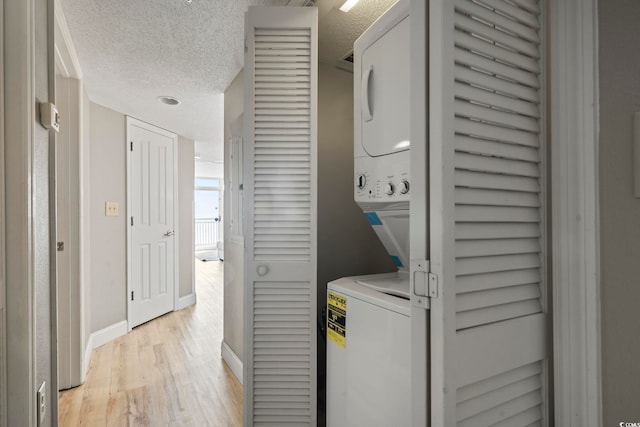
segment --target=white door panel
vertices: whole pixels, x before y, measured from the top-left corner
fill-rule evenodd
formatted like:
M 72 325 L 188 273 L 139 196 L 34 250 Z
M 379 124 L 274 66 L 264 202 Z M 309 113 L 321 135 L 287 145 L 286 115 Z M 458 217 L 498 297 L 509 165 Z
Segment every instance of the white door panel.
M 317 8 L 251 7 L 246 15 L 245 108 L 244 196 L 245 272 L 245 297 L 244 426 L 277 425 L 316 425 L 316 269 L 317 83 Z
M 431 271 L 438 279 L 437 297 L 431 299 L 430 316 L 430 417 L 432 426 L 548 425 L 547 384 L 545 237 L 546 225 L 544 99 L 545 76 L 543 1 L 511 2 L 500 0 L 456 0 L 451 2 L 431 2 L 429 12 L 429 71 L 430 251 Z
M 129 328 L 134 327 L 173 310 L 176 271 L 175 254 L 175 187 L 174 183 L 175 163 L 175 135 L 127 117 L 128 121 L 129 177 L 129 226 L 130 230 L 129 275 Z

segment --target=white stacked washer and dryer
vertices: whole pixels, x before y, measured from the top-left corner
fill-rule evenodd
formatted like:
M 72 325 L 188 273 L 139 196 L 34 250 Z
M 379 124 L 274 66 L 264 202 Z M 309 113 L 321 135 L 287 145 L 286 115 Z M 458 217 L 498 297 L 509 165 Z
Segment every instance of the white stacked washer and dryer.
M 355 199 L 398 268 L 394 273 L 342 278 L 328 283 L 327 356 L 327 426 L 332 427 L 363 426 L 408 426 L 410 418 L 410 348 L 409 255 L 410 149 L 410 33 L 409 0 L 400 0 L 373 24 L 354 44 L 354 169 Z

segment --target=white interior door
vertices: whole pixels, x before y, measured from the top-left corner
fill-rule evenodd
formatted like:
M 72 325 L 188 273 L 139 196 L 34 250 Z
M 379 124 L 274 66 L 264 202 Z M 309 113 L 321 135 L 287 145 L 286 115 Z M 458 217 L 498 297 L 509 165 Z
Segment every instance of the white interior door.
M 245 211 L 245 297 L 244 426 L 281 425 L 315 425 L 317 401 L 316 323 L 317 237 L 317 8 L 251 7 L 247 13 L 245 29 L 246 45 L 244 84 L 245 102 Z
M 429 20 L 430 88 L 430 215 L 431 271 L 439 286 L 430 307 L 431 405 L 431 426 L 523 426 L 548 424 L 547 385 L 545 258 L 545 142 L 543 93 L 545 85 L 543 1 L 534 0 L 457 0 L 430 2 Z
M 174 309 L 177 271 L 176 252 L 176 211 L 175 158 L 177 135 L 132 118 L 127 117 L 128 187 L 129 246 L 128 259 L 128 290 L 129 312 L 128 323 L 131 328 L 153 319 Z
M 56 255 L 56 266 L 58 313 L 58 387 L 64 390 L 82 383 L 82 369 L 81 320 L 80 312 L 82 308 L 80 282 L 81 255 L 80 246 L 80 141 L 80 81 L 56 74 L 56 103 L 62 119 L 59 133 L 56 138 L 56 233 L 58 244 Z

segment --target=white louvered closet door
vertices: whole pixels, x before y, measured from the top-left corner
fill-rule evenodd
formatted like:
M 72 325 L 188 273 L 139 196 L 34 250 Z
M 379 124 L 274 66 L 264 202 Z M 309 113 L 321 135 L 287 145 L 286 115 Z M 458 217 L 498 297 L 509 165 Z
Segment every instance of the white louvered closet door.
M 250 7 L 246 15 L 246 46 L 244 82 L 246 151 L 245 156 L 245 302 L 244 426 L 258 426 L 315 425 L 317 400 L 316 380 L 316 277 L 317 121 L 317 9 L 289 7 Z
M 446 0 L 432 10 L 431 21 L 437 20 L 440 40 L 432 42 L 431 67 L 439 57 L 442 68 L 433 73 L 431 119 L 440 121 L 431 139 L 432 151 L 431 167 L 443 189 L 432 205 L 432 232 L 440 234 L 431 250 L 442 290 L 438 299 L 432 300 L 432 407 L 434 426 L 547 426 L 546 383 L 546 322 L 544 253 L 545 241 L 545 147 L 543 90 L 544 86 L 543 2 L 538 0 Z

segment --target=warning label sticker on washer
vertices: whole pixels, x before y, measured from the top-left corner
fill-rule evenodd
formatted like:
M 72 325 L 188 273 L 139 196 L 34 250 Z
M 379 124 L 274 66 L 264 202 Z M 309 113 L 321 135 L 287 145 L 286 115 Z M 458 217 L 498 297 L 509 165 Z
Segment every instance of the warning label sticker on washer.
M 346 346 L 346 316 L 347 302 L 345 297 L 330 291 L 328 293 L 327 329 L 327 335 L 329 339 L 345 349 Z

